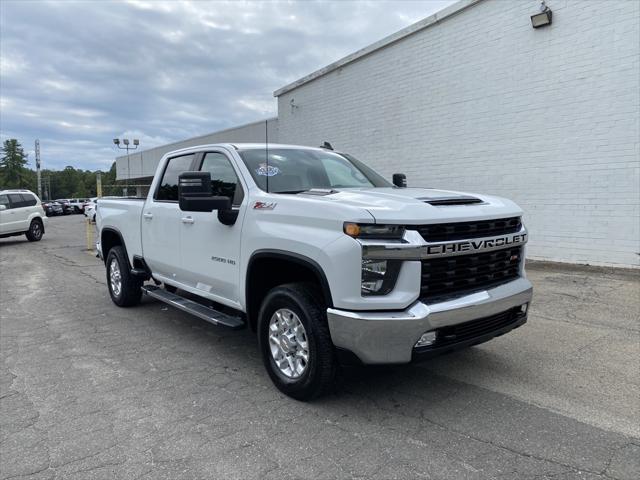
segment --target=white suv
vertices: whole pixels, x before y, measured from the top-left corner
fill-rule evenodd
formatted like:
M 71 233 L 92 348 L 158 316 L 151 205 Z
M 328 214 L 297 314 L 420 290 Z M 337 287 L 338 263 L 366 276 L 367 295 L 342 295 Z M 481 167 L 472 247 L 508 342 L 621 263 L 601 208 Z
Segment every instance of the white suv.
M 0 190 L 0 238 L 17 235 L 25 234 L 29 241 L 39 241 L 43 236 L 47 219 L 39 198 L 30 190 Z

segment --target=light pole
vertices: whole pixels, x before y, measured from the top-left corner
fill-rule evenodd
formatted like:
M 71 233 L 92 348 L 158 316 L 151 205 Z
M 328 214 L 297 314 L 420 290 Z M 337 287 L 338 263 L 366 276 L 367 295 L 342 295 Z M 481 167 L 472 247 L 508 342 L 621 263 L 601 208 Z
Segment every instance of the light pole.
M 130 162 L 129 151 L 138 149 L 139 143 L 139 139 L 133 139 L 133 146 L 130 146 L 130 142 L 128 138 L 123 138 L 122 141 L 118 138 L 113 139 L 113 143 L 120 149 L 126 150 L 127 154 L 127 179 L 126 184 L 128 188 L 130 176 Z M 121 142 L 123 146 L 121 146 Z

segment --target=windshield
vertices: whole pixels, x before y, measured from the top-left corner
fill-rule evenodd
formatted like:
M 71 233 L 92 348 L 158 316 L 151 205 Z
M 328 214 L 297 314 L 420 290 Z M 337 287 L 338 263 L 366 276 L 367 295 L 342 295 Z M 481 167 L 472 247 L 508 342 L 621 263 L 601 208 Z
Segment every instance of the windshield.
M 268 163 L 266 159 L 266 152 L 263 148 L 244 150 L 239 153 L 257 185 L 263 190 L 275 193 L 297 193 L 315 188 L 327 189 L 338 188 L 390 187 L 393 186 L 374 171 L 351 156 L 328 151 L 301 149 L 269 149 Z

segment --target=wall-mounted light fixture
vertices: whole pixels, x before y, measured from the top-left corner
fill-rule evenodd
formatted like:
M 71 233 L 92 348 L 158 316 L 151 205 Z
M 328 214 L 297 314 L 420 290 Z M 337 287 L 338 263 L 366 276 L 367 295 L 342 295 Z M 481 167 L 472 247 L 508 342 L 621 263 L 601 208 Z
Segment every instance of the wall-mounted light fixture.
M 550 8 L 546 5 L 544 0 L 540 4 L 540 13 L 535 14 L 530 17 L 531 19 L 532 26 L 534 29 L 549 25 L 552 23 L 552 12 Z

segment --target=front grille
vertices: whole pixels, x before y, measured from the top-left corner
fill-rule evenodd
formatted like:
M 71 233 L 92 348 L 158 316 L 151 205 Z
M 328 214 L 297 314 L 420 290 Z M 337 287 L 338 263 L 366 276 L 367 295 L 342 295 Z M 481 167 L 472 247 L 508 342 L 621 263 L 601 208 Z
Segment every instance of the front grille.
M 488 288 L 513 280 L 519 276 L 520 263 L 522 256 L 522 247 L 514 247 L 496 251 L 458 256 L 422 260 L 421 298 L 431 300 L 435 298 L 457 296 Z
M 437 339 L 435 343 L 424 349 L 430 349 L 444 347 L 483 336 L 499 330 L 512 324 L 523 318 L 524 314 L 518 306 L 509 310 L 487 317 L 437 329 Z
M 416 229 L 427 242 L 437 242 L 476 238 L 489 237 L 519 232 L 522 225 L 520 217 L 513 217 L 499 219 L 479 221 L 412 226 L 407 226 L 407 229 Z

